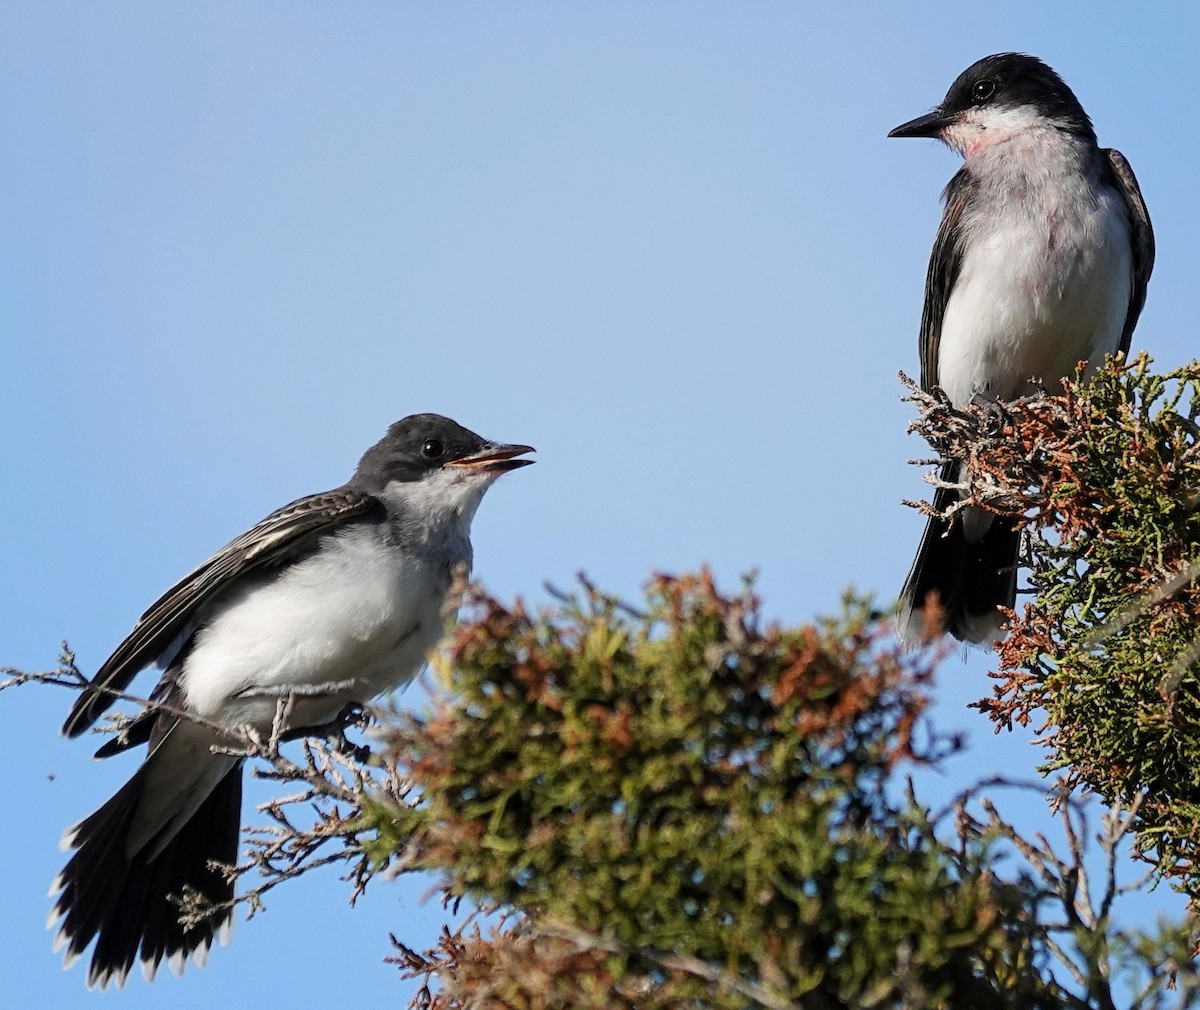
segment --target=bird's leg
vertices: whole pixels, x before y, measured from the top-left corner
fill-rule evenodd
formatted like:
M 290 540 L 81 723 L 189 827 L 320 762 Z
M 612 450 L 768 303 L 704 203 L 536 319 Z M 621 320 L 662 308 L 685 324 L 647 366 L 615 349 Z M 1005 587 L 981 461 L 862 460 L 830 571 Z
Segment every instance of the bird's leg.
M 978 391 L 972 398 L 971 405 L 980 408 L 994 425 L 993 431 L 997 431 L 1013 423 L 1011 414 L 1006 403 L 994 397 L 989 396 Z
M 354 744 L 346 737 L 346 731 L 350 726 L 364 727 L 370 718 L 363 705 L 357 702 L 349 702 L 329 721 L 319 724 L 288 729 L 281 737 L 282 742 L 289 741 L 305 737 L 319 737 L 327 740 L 335 750 L 360 763 L 365 763 L 371 756 L 370 748 L 363 744 Z

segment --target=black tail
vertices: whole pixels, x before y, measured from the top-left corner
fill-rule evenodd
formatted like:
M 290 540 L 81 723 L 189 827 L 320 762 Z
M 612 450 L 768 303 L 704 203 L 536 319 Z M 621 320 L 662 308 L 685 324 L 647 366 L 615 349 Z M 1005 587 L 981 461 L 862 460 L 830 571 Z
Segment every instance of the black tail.
M 179 924 L 180 908 L 172 899 L 193 888 L 214 903 L 233 899 L 233 884 L 220 872 L 210 867 L 210 861 L 231 865 L 236 862 L 242 788 L 240 763 L 218 783 L 196 812 L 161 850 L 149 857 L 150 844 L 133 854 L 126 853 L 130 827 L 138 807 L 145 771 L 145 765 L 110 800 L 66 835 L 67 847 L 77 850 L 55 883 L 55 890 L 61 891 L 51 919 L 63 917 L 56 947 L 66 946 L 65 962 L 69 967 L 96 938 L 87 986 L 105 988 L 111 982 L 120 988 L 138 956 L 150 978 L 164 958 L 177 975 L 192 954 L 202 964 L 215 938 L 224 943 L 232 926 L 232 908 L 188 928 Z
M 1015 606 L 1016 577 L 1021 535 L 1012 519 L 996 515 L 980 539 L 968 541 L 960 517 L 950 521 L 935 516 L 929 519 L 914 563 L 902 590 L 898 621 L 900 636 L 909 642 L 918 642 L 927 629 L 923 612 L 934 592 L 940 609 L 941 629 L 963 642 L 988 643 L 1000 637 L 1003 617 L 996 608 Z M 939 488 L 934 497 L 934 507 L 942 512 L 956 501 L 953 490 Z M 943 480 L 953 479 L 952 463 L 944 465 L 941 474 Z

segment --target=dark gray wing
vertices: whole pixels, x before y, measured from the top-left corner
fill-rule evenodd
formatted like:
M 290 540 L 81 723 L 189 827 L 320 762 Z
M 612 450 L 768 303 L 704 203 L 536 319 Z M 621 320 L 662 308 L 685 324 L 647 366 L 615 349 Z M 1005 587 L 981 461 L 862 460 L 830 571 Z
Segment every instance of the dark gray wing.
M 139 713 L 117 733 L 109 737 L 93 756 L 97 758 L 106 758 L 142 744 L 148 744 L 151 750 L 177 720 L 174 716 L 163 717 L 165 710 L 172 708 L 183 708 L 186 703 L 179 684 L 180 666 L 174 664 L 164 672 L 149 698 L 156 706 L 149 706 Z
M 143 614 L 132 631 L 98 670 L 91 687 L 76 700 L 62 731 L 73 738 L 86 730 L 114 702 L 112 691 L 122 691 L 142 668 L 159 660 L 182 633 L 204 605 L 251 573 L 272 567 L 310 551 L 320 537 L 350 520 L 380 508 L 378 500 L 363 491 L 347 487 L 306 497 L 278 509 L 247 532 L 242 534 L 172 587 Z
M 943 217 L 935 240 L 928 268 L 919 342 L 922 389 L 929 392 L 939 384 L 938 361 L 942 324 L 950 294 L 955 284 L 962 265 L 962 219 L 965 208 L 976 187 L 976 182 L 965 168 L 959 170 L 944 189 L 943 198 L 945 205 Z
M 1131 167 L 1123 155 L 1115 149 L 1103 149 L 1111 175 L 1109 181 L 1123 197 L 1128 213 L 1133 260 L 1133 281 L 1130 302 L 1122 334 L 1120 350 L 1128 355 L 1132 335 L 1145 302 L 1148 284 L 1155 258 L 1155 246 L 1152 226 L 1144 199 Z

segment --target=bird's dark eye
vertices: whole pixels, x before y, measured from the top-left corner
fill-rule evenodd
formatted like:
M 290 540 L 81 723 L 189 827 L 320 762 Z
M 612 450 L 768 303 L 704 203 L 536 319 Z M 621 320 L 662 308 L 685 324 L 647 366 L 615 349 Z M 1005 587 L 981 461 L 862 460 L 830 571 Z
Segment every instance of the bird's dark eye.
M 993 81 L 985 79 L 976 82 L 972 88 L 972 100 L 977 104 L 981 104 L 989 100 L 994 94 L 996 89 Z
M 444 444 L 441 440 L 435 439 L 430 439 L 424 442 L 421 451 L 422 456 L 429 460 L 434 460 L 440 458 L 443 454 L 445 450 Z

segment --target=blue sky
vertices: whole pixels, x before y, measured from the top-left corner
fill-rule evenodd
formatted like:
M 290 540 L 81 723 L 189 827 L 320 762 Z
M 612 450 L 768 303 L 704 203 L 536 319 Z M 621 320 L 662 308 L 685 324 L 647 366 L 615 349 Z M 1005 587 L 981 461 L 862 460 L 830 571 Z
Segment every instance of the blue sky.
M 542 600 L 544 579 L 565 585 L 579 569 L 614 591 L 635 592 L 650 571 L 712 566 L 728 584 L 757 567 L 768 613 L 792 621 L 832 609 L 847 585 L 892 597 L 906 573 L 922 522 L 898 501 L 923 494 L 896 371 L 917 374 L 916 337 L 925 267 L 954 155 L 931 142 L 885 140 L 888 129 L 932 107 L 958 72 L 984 54 L 1015 48 L 1044 57 L 1076 89 L 1104 144 L 1120 147 L 1135 167 L 1155 223 L 1159 258 L 1135 342 L 1168 368 L 1195 354 L 1197 231 L 1194 48 L 1200 17 L 1187 5 L 1142 7 L 1135 30 L 1128 5 L 771 3 L 334 3 L 78 4 L 11 0 L 0 8 L 0 350 L 4 544 L 0 556 L 0 664 L 47 669 L 65 637 L 92 672 L 162 588 L 278 504 L 341 483 L 390 422 L 413 411 L 438 410 L 492 438 L 536 444 L 540 461 L 492 490 L 475 523 L 476 573 L 495 592 Z M 355 911 L 346 908 L 347 887 L 330 874 L 279 890 L 205 970 L 127 988 L 123 1006 L 214 1007 L 254 989 L 268 1005 L 397 996 L 386 932 L 418 947 L 434 938 L 437 910 L 421 903 L 425 883 L 376 884 Z M 57 736 L 70 697 L 46 688 L 0 694 L 9 757 L 3 790 L 10 828 L 1 874 L 0 986 L 32 1005 L 76 1006 L 85 972 L 62 973 L 42 929 L 60 833 L 124 782 L 132 762 L 90 762 L 90 743 Z M 986 654 L 949 661 L 939 686 L 941 723 L 968 731 L 975 749 L 936 790 L 991 770 L 1032 770 L 1038 754 L 1021 735 L 997 737 L 964 705 L 988 692 Z

